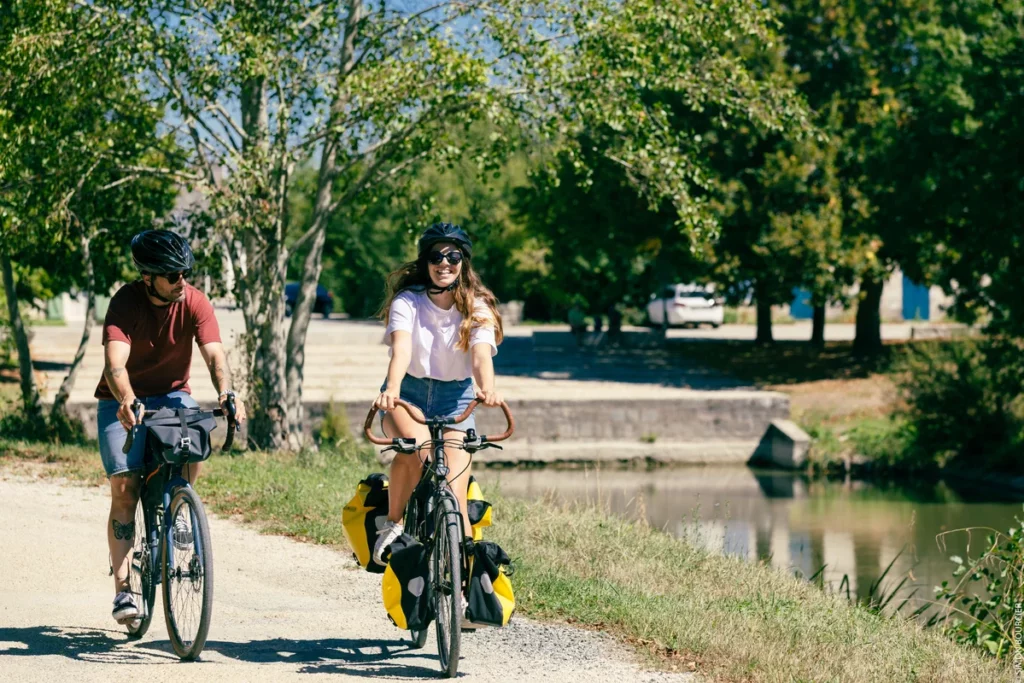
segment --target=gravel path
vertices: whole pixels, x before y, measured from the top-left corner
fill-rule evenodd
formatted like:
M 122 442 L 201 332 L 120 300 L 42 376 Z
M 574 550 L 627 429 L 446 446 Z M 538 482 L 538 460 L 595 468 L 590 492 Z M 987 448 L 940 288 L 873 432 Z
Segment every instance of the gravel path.
M 0 681 L 108 681 L 129 678 L 147 681 L 309 681 L 321 678 L 338 681 L 430 679 L 438 675 L 433 631 L 424 650 L 409 651 L 405 636 L 388 622 L 380 601 L 379 576 L 356 570 L 345 554 L 279 537 L 265 536 L 231 520 L 212 518 L 212 534 L 215 553 L 215 608 L 209 638 L 200 663 L 180 664 L 168 644 L 160 598 L 151 631 L 140 641 L 130 641 L 109 615 L 112 596 L 105 539 L 100 526 L 108 510 L 105 490 L 0 475 L 0 573 L 5 579 L 0 590 Z M 501 683 L 513 681 L 696 681 L 694 674 L 663 674 L 643 670 L 629 651 L 611 638 L 582 630 L 516 618 L 509 627 L 464 634 L 460 679 Z

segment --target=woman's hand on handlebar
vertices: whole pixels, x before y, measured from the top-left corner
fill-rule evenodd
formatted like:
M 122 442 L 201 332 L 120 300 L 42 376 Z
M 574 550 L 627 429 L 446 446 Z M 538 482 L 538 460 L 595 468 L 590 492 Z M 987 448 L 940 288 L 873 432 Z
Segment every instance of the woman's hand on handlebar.
M 377 409 L 385 411 L 394 411 L 396 406 L 395 402 L 399 397 L 399 389 L 394 389 L 387 387 L 378 397 L 374 404 Z
M 478 390 L 476 393 L 476 399 L 484 405 L 488 407 L 498 407 L 503 401 L 502 397 L 496 390 L 486 391 Z

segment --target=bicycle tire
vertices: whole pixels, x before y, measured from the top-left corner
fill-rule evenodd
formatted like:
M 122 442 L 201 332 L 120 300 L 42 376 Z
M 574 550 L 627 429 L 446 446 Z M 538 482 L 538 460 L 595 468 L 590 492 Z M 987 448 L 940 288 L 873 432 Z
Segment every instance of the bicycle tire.
M 431 564 L 434 576 L 435 624 L 439 661 L 443 677 L 449 678 L 457 676 L 461 639 L 462 603 L 461 514 L 455 501 L 449 492 L 443 492 L 439 499 L 436 511 L 435 538 L 431 553 Z
M 155 603 L 155 588 L 153 562 L 149 541 L 149 531 L 151 524 L 147 522 L 148 515 L 143 502 L 141 498 L 136 507 L 135 526 L 135 536 L 129 560 L 129 580 L 131 592 L 138 596 L 143 617 L 125 625 L 130 638 L 137 639 L 143 637 L 148 630 L 152 620 Z
M 212 615 L 213 597 L 213 559 L 208 520 L 198 494 L 189 487 L 179 487 L 173 494 L 163 540 L 163 603 L 168 635 L 175 653 L 184 661 L 196 660 L 204 648 Z M 183 549 L 177 547 L 175 536 L 175 521 L 184 511 L 192 536 Z M 188 607 L 198 597 L 200 604 L 198 623 L 193 625 Z

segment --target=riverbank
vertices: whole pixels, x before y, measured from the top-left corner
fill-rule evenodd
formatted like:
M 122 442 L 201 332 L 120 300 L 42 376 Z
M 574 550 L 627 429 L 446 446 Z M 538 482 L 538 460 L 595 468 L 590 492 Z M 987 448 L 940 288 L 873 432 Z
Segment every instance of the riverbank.
M 487 535 L 508 549 L 518 565 L 514 581 L 520 612 L 534 617 L 571 623 L 611 633 L 650 655 L 652 664 L 661 668 L 697 671 L 712 680 L 741 681 L 843 680 L 848 681 L 909 680 L 1006 680 L 1009 669 L 916 624 L 881 617 L 774 569 L 705 551 L 644 525 L 620 520 L 591 507 L 506 499 L 493 490 L 484 493 L 495 504 L 496 524 Z M 208 506 L 219 514 L 238 516 L 265 531 L 330 546 L 347 553 L 341 532 L 340 511 L 360 477 L 379 469 L 373 450 L 349 441 L 339 449 L 298 455 L 256 453 L 211 459 L 198 486 Z M 0 440 L 0 466 L 6 471 L 67 478 L 95 486 L 103 482 L 94 446 L 65 447 Z

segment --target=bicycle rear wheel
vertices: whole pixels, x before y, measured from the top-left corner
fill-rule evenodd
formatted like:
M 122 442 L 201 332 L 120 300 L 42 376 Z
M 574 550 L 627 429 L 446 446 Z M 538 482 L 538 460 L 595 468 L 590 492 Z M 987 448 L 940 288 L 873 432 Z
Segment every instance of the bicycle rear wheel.
M 213 558 L 208 521 L 200 499 L 192 488 L 182 487 L 176 490 L 171 501 L 169 518 L 165 528 L 163 574 L 163 602 L 168 633 L 173 649 L 182 660 L 195 660 L 204 648 L 212 615 L 213 593 Z
M 440 496 L 436 513 L 436 533 L 432 550 L 431 562 L 434 582 L 435 622 L 439 659 L 443 677 L 457 676 L 460 648 L 462 612 L 461 519 L 457 505 L 451 495 Z
M 137 597 L 142 614 L 140 618 L 126 624 L 128 635 L 132 638 L 140 638 L 145 635 L 151 623 L 155 604 L 155 589 L 153 563 L 149 541 L 149 530 L 151 525 L 147 523 L 144 503 L 141 499 L 136 506 L 134 543 L 129 558 L 129 575 L 130 591 Z

